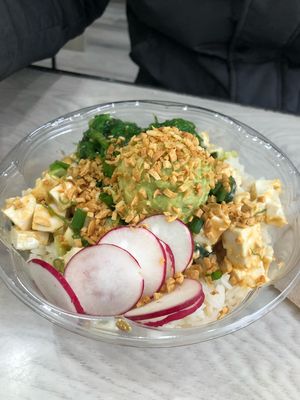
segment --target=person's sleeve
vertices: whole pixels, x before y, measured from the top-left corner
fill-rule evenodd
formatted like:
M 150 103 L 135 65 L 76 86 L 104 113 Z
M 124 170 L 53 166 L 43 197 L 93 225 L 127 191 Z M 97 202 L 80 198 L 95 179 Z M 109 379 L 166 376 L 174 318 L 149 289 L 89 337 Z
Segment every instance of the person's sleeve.
M 81 34 L 87 26 L 102 14 L 109 0 L 0 0 L 0 80 L 14 72 L 38 60 L 54 56 L 63 45 L 69 40 Z

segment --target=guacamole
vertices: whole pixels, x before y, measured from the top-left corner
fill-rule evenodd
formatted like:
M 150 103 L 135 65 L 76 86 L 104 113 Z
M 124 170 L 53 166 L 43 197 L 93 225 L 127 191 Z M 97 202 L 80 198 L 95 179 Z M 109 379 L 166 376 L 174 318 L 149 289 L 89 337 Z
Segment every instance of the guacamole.
M 200 146 L 198 138 L 193 134 L 181 131 L 175 127 L 161 127 L 151 129 L 132 138 L 127 145 L 122 148 L 115 161 L 115 168 L 112 177 L 111 192 L 118 214 L 127 222 L 133 223 L 138 222 L 146 216 L 162 213 L 171 219 L 178 218 L 186 222 L 190 221 L 201 205 L 205 203 L 214 180 L 213 166 L 215 161 L 205 149 Z

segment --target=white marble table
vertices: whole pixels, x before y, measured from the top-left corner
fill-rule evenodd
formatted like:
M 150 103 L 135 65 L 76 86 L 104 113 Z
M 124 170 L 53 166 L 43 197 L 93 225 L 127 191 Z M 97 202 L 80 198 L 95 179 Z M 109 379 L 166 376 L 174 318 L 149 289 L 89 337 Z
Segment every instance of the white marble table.
M 198 345 L 169 349 L 139 349 L 114 346 L 86 339 L 56 327 L 26 307 L 10 293 L 0 281 L 0 400 L 45 400 L 146 399 L 187 400 L 200 399 L 249 400 L 253 399 L 268 400 L 275 399 L 298 400 L 300 395 L 300 311 L 287 299 L 272 312 L 259 321 L 240 331 L 220 339 Z M 286 151 L 299 169 L 300 165 L 300 121 L 299 117 L 263 111 L 231 104 L 138 87 L 30 70 L 25 70 L 0 83 L 0 158 L 30 131 L 46 121 L 72 110 L 102 102 L 127 99 L 150 99 L 175 100 L 203 106 L 228 114 L 256 128 Z

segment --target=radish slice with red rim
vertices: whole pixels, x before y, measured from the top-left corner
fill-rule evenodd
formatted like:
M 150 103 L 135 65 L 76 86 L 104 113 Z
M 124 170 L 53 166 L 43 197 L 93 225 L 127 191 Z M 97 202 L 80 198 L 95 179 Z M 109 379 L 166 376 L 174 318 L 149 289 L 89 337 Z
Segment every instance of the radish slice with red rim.
M 147 326 L 156 327 L 160 327 L 168 323 L 178 320 L 182 319 L 190 315 L 200 308 L 204 301 L 204 292 L 203 294 L 198 301 L 197 299 L 195 303 L 188 307 L 174 313 L 168 314 L 168 315 L 150 319 L 146 320 L 136 321 L 137 322 Z
M 72 287 L 84 308 L 86 313 L 93 315 L 106 316 L 114 316 L 122 314 L 131 309 L 138 301 L 143 293 L 144 281 L 141 273 L 141 269 L 136 259 L 127 251 L 122 248 L 112 244 L 101 244 L 82 249 L 71 258 L 66 267 L 65 272 L 65 278 Z
M 175 261 L 173 253 L 170 247 L 164 241 L 160 240 L 160 242 L 162 245 L 165 251 L 166 255 L 166 279 L 167 279 L 174 276 L 175 272 Z
M 155 215 L 144 219 L 138 225 L 144 226 L 153 233 L 161 240 L 168 244 L 172 251 L 174 256 L 175 262 L 175 273 L 184 271 L 188 267 L 192 260 L 194 248 L 194 241 L 191 233 L 187 226 L 183 222 L 179 220 L 168 222 L 164 215 Z
M 144 296 L 152 296 L 155 292 L 159 291 L 165 280 L 166 274 L 166 256 L 164 248 L 157 237 L 148 230 L 142 227 L 132 227 L 124 226 L 113 229 L 104 235 L 99 242 L 99 244 L 114 244 L 126 250 L 136 258 L 141 268 L 141 272 L 144 279 Z
M 123 315 L 127 318 L 132 320 L 139 321 L 162 316 L 177 312 L 181 310 L 190 306 L 198 301 L 203 298 L 204 301 L 204 295 L 201 283 L 195 280 L 189 279 L 185 279 L 182 284 L 177 286 L 174 291 L 171 292 L 164 295 L 159 299 L 151 302 L 141 307 L 131 310 Z
M 67 311 L 80 313 L 84 313 L 84 310 L 76 295 L 71 287 L 62 274 L 57 271 L 53 266 L 43 260 L 35 258 L 28 261 L 28 266 L 31 276 L 37 287 L 47 301 Z

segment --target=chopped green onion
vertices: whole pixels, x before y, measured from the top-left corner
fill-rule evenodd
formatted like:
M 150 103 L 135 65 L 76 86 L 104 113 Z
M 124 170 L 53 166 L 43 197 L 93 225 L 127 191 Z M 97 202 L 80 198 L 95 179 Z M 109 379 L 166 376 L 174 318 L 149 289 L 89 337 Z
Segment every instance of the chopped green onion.
M 49 170 L 51 174 L 57 177 L 60 177 L 65 176 L 70 165 L 61 161 L 57 160 L 56 161 L 55 161 L 49 166 Z
M 116 168 L 112 165 L 108 164 L 105 162 L 104 162 L 102 167 L 104 176 L 107 177 L 111 178 L 115 169 Z
M 42 204 L 44 208 L 46 208 L 50 215 L 53 216 L 54 216 L 60 219 L 66 224 L 68 223 L 67 217 L 66 219 L 65 217 L 61 215 L 56 212 L 55 211 L 51 206 L 46 204 Z
M 236 183 L 235 179 L 231 176 L 229 178 L 230 188 L 231 188 L 230 192 L 226 195 L 225 202 L 227 203 L 233 200 L 236 190 Z
M 218 192 L 222 187 L 222 184 L 219 180 L 213 189 L 211 189 L 210 194 L 216 196 Z
M 227 202 L 225 203 L 227 203 L 232 201 L 234 197 L 236 190 L 236 184 L 235 180 L 231 175 L 229 178 L 230 190 L 229 194 L 225 189 L 221 181 L 218 181 L 215 187 L 215 188 L 210 191 L 210 195 L 214 195 L 216 198 L 217 203 Z
M 99 188 L 103 187 L 101 186 L 103 185 L 101 180 L 98 180 L 96 183 L 96 187 Z
M 196 252 L 199 251 L 200 255 L 201 258 L 205 258 L 209 256 L 211 253 L 205 249 L 202 245 L 196 244 L 195 245 L 195 250 Z
M 91 245 L 90 244 L 85 238 L 81 238 L 81 240 L 83 247 L 87 247 Z
M 87 212 L 79 208 L 77 208 L 72 219 L 70 226 L 74 233 L 79 233 L 83 226 L 87 215 Z
M 263 209 L 255 213 L 254 216 L 261 214 L 266 212 L 266 208 Z
M 78 233 L 73 233 L 72 238 L 75 239 L 81 239 L 81 235 Z
M 211 278 L 213 280 L 217 280 L 221 278 L 223 274 L 221 270 L 219 270 L 221 269 L 217 270 L 213 272 L 212 271 Z
M 202 218 L 194 217 L 192 221 L 188 224 L 188 226 L 192 233 L 197 234 L 199 233 L 204 223 L 204 220 Z
M 99 195 L 100 202 L 101 201 L 107 205 L 108 207 L 112 208 L 114 206 L 114 202 L 112 196 L 107 193 L 104 192 Z
M 61 273 L 63 273 L 64 272 L 65 264 L 63 260 L 59 258 L 57 258 L 53 260 L 53 265 L 55 268 L 56 269 Z
M 222 186 L 217 193 L 216 198 L 218 203 L 223 203 L 221 202 L 225 201 L 226 197 L 228 193 L 223 186 L 222 184 Z

